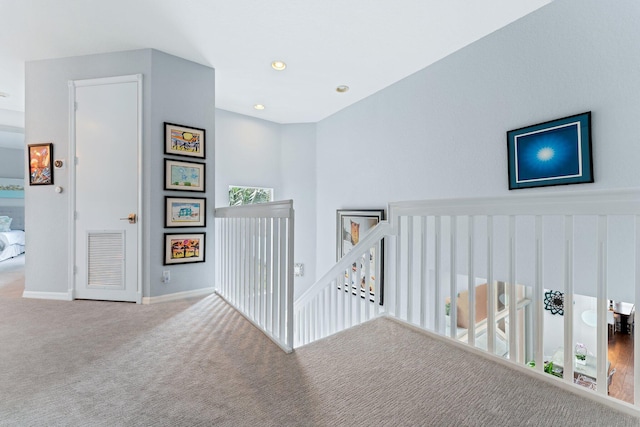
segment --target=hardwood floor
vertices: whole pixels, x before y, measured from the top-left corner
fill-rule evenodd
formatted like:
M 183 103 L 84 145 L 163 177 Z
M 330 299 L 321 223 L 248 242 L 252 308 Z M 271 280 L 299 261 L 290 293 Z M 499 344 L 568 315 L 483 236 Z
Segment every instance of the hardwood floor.
M 622 332 L 617 332 L 613 335 L 609 335 L 608 350 L 608 357 L 611 364 L 611 369 L 617 369 L 612 378 L 612 382 L 609 388 L 609 395 L 613 397 L 632 404 L 634 392 L 633 385 L 634 377 L 633 342 L 633 336 Z

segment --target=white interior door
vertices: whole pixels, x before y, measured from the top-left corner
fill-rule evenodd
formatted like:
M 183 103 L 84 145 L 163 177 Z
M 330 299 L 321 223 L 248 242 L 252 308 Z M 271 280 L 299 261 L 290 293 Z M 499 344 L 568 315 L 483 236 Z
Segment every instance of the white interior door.
M 139 176 L 140 118 L 139 80 L 135 75 L 117 78 L 73 81 L 75 92 L 75 143 L 75 298 L 102 300 L 141 302 L 138 266 L 140 182 Z

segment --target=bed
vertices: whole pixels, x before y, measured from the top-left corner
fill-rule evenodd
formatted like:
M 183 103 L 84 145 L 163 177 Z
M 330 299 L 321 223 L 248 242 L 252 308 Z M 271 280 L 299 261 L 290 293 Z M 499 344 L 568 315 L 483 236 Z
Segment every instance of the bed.
M 0 232 L 0 261 L 15 257 L 25 252 L 25 232 L 21 230 L 11 230 L 7 232 Z
M 0 262 L 19 255 L 25 252 L 25 232 L 12 225 L 13 217 L 2 215 L 0 215 Z M 20 220 L 15 223 L 20 226 Z

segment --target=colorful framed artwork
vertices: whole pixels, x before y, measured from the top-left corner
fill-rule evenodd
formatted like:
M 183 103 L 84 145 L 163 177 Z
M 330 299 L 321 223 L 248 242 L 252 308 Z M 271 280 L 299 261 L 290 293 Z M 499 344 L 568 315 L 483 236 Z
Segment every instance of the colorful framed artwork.
M 165 227 L 169 228 L 174 227 L 206 227 L 206 198 L 179 198 L 166 196 L 165 199 Z
M 206 233 L 195 233 L 181 234 L 165 233 L 164 254 L 164 265 L 182 264 L 191 263 L 205 262 L 205 243 Z
M 24 199 L 24 179 L 6 178 L 0 178 L 0 198 L 7 198 Z
M 29 185 L 53 185 L 53 143 L 42 143 L 40 144 L 28 144 L 28 151 L 29 173 Z
M 536 187 L 594 182 L 591 134 L 591 111 L 514 130 L 507 131 L 508 165 L 509 190 Z
M 384 210 L 337 210 L 337 261 L 353 249 L 384 217 Z M 380 292 L 378 300 L 381 306 L 383 302 L 383 266 L 384 251 L 383 243 L 381 240 L 376 247 L 371 249 L 368 261 L 365 253 L 360 261 L 360 265 L 354 263 L 351 268 L 353 272 L 345 272 L 345 285 L 347 285 L 351 275 L 351 290 L 354 295 L 358 294 L 357 289 L 360 288 L 360 295 L 364 298 L 368 297 L 371 302 L 376 300 L 375 290 L 377 281 Z M 365 277 L 366 262 L 370 262 L 370 278 Z M 344 286 L 346 291 L 349 286 Z M 358 276 L 358 266 L 360 271 Z
M 205 159 L 206 137 L 206 131 L 202 129 L 164 122 L 165 128 L 164 132 L 165 136 L 165 154 L 193 157 Z
M 165 159 L 165 190 L 175 190 L 186 191 L 205 192 L 205 164 Z

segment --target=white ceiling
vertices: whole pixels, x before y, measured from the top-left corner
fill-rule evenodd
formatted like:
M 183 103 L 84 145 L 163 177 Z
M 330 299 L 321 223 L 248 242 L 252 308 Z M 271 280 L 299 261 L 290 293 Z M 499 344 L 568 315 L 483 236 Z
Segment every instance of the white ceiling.
M 24 111 L 24 61 L 145 48 L 153 48 L 216 68 L 216 107 L 280 123 L 316 122 L 384 88 L 552 1 L 550 0 L 293 0 L 0 0 L 0 14 L 3 18 L 0 28 L 0 92 L 10 93 L 8 98 L 0 98 L 0 110 Z M 285 71 L 275 72 L 269 65 L 274 60 L 284 60 L 288 65 Z M 342 95 L 334 90 L 339 85 L 348 85 L 351 89 Z M 261 112 L 252 108 L 258 102 L 267 108 Z

